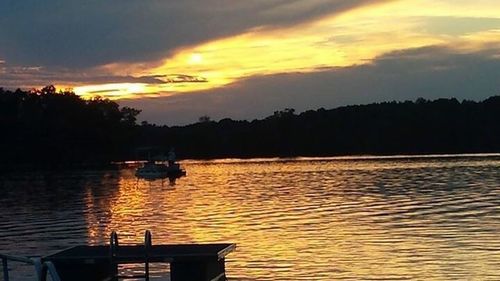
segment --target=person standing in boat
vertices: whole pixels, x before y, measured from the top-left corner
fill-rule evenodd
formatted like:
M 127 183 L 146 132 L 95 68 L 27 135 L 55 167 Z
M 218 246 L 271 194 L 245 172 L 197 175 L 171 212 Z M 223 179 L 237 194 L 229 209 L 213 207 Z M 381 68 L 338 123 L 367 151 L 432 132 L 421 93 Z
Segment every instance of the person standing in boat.
M 173 167 L 175 163 L 176 159 L 176 156 L 174 148 L 172 148 L 174 147 L 170 148 L 170 150 L 168 154 L 168 163 L 169 167 Z

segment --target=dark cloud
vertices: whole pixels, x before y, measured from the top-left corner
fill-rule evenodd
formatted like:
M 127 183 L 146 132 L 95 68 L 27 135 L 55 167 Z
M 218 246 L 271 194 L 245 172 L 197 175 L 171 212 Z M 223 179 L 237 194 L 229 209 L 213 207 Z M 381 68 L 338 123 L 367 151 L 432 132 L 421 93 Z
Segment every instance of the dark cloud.
M 200 76 L 195 76 L 183 74 L 171 74 L 169 75 L 155 75 L 156 78 L 159 78 L 166 83 L 198 83 L 203 82 L 201 83 L 208 82 L 209 81 L 205 78 Z
M 381 56 L 371 64 L 342 68 L 325 69 L 314 73 L 293 73 L 250 78 L 224 88 L 176 96 L 150 99 L 121 101 L 122 104 L 143 109 L 142 118 L 160 124 L 184 124 L 196 122 L 199 116 L 208 115 L 214 119 L 229 118 L 250 120 L 271 115 L 274 111 L 286 108 L 294 108 L 298 111 L 321 108 L 330 108 L 351 104 L 359 104 L 395 100 L 413 100 L 419 97 L 431 99 L 443 97 L 478 100 L 494 95 L 500 95 L 500 45 L 494 48 L 476 52 L 462 53 L 443 47 L 430 47 L 394 52 Z
M 203 78 L 192 76 L 179 74 L 171 75 L 162 75 L 142 76 L 136 77 L 111 75 L 96 69 L 83 69 L 77 70 L 58 67 L 47 68 L 35 66 L 13 66 L 7 63 L 0 63 L 0 86 L 7 89 L 24 88 L 22 89 L 37 88 L 52 84 L 61 84 L 65 85 L 78 84 L 85 84 L 128 83 L 136 83 L 157 84 L 187 82 L 204 82 Z
M 235 34 L 254 28 L 291 25 L 363 5 L 387 1 L 388 0 L 251 0 L 245 1 L 223 0 L 191 0 L 173 1 L 149 0 L 145 1 L 135 0 L 42 0 L 1 0 L 0 5 L 0 58 L 12 64 L 21 65 L 56 66 L 68 68 L 85 68 L 112 62 L 137 61 L 153 60 L 166 55 L 181 46 L 192 45 L 219 37 Z

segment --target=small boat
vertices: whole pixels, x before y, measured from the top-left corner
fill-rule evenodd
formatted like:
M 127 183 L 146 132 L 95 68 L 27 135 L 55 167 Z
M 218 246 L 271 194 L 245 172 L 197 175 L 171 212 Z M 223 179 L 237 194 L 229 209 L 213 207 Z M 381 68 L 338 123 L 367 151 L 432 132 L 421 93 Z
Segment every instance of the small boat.
M 150 180 L 170 178 L 168 179 L 174 179 L 182 177 L 186 175 L 186 171 L 181 168 L 179 164 L 172 164 L 168 166 L 162 163 L 157 163 L 153 161 L 148 161 L 144 166 L 137 169 L 135 173 L 136 177 L 145 179 Z

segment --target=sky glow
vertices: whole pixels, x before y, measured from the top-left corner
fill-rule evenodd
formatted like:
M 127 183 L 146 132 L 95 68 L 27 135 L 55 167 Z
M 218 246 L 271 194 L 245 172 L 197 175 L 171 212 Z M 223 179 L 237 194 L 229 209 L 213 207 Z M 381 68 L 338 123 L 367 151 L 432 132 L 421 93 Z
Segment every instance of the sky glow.
M 45 50 L 43 45 L 32 49 L 34 53 L 50 52 L 46 62 L 37 64 L 35 59 L 16 51 L 22 42 L 16 36 L 2 36 L 7 42 L 4 53 L 0 47 L 0 81 L 6 87 L 39 87 L 53 83 L 59 88 L 72 88 L 77 94 L 87 98 L 99 96 L 121 101 L 157 98 L 171 98 L 186 94 L 216 93 L 244 85 L 247 89 L 251 80 L 278 75 L 301 74 L 306 77 L 333 71 L 342 72 L 357 67 L 381 64 L 381 59 L 421 49 L 435 50 L 440 49 L 453 56 L 458 54 L 474 56 L 479 54 L 496 62 L 500 59 L 500 2 L 493 0 L 403 0 L 381 1 L 360 0 L 354 1 L 333 0 L 281 2 L 277 1 L 213 2 L 222 4 L 195 6 L 195 0 L 190 0 L 183 4 L 157 4 L 156 8 L 143 7 L 145 15 L 164 9 L 166 16 L 175 12 L 190 15 L 206 16 L 205 24 L 177 26 L 175 22 L 164 26 L 174 31 L 167 34 L 160 34 L 162 26 L 151 23 L 121 31 L 121 35 L 134 40 L 128 45 L 109 45 L 111 51 L 106 56 L 100 53 L 102 49 L 87 48 L 59 63 L 55 50 Z M 101 40 L 107 35 L 96 30 L 87 36 L 93 40 Z M 441 70 L 453 68 L 452 62 L 445 66 L 435 65 L 428 69 Z M 318 84 L 317 92 L 331 90 L 330 86 Z M 99 14 L 99 8 L 88 6 L 89 13 Z M 168 37 L 163 46 L 153 42 Z M 116 54 L 122 51 L 130 54 L 115 58 Z M 225 15 L 212 20 L 211 16 L 218 13 Z M 335 106 L 343 102 L 332 102 L 324 106 Z M 491 95 L 500 93 L 500 89 L 492 89 Z M 422 56 L 434 56 L 440 53 L 430 53 Z M 102 17 L 114 23 L 114 18 Z M 287 105 L 276 102 L 278 107 Z M 0 26 L 0 35 L 4 32 Z
M 154 84 L 130 83 L 111 85 L 107 84 L 75 87 L 75 91 L 83 96 L 102 95 L 113 99 L 120 98 L 140 98 L 145 94 L 169 95 L 218 88 L 248 77 L 284 73 L 320 71 L 325 68 L 342 67 L 369 63 L 378 56 L 394 51 L 436 45 L 441 45 L 454 49 L 466 51 L 477 51 L 487 44 L 500 44 L 500 4 L 495 1 L 434 1 L 423 1 L 391 1 L 350 10 L 341 14 L 319 19 L 296 26 L 273 29 L 255 29 L 238 35 L 211 41 L 203 44 L 181 49 L 158 62 L 134 64 L 119 64 L 109 67 L 108 71 L 115 75 L 150 76 L 160 76 L 175 73 L 182 73 L 207 79 L 207 83 L 162 83 Z M 476 21 L 470 29 L 460 29 L 462 21 Z

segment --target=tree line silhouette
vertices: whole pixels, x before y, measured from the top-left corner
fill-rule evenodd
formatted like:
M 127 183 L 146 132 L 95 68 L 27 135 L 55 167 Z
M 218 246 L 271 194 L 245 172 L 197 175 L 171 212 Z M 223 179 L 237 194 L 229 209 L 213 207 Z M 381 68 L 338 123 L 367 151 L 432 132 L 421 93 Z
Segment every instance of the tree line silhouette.
M 119 108 L 118 104 L 107 99 L 97 98 L 85 100 L 70 91 L 57 91 L 52 85 L 39 90 L 25 91 L 20 90 L 8 91 L 0 88 L 0 131 L 2 135 L 0 139 L 0 166 L 4 169 L 21 166 L 51 168 L 67 168 L 68 166 L 97 165 L 116 159 L 123 159 L 128 156 L 136 133 L 136 118 L 140 111 L 129 107 Z
M 294 109 L 283 109 L 262 120 L 242 121 L 227 119 L 213 121 L 206 115 L 197 123 L 185 126 L 159 126 L 145 122 L 136 124 L 140 110 L 128 107 L 120 108 L 116 102 L 100 98 L 85 100 L 70 91 L 57 91 L 52 85 L 39 90 L 29 91 L 8 91 L 0 88 L 0 130 L 2 134 L 0 141 L 0 166 L 21 165 L 52 168 L 105 163 L 146 156 L 136 154 L 139 149 L 151 147 L 167 150 L 174 146 L 180 158 L 277 157 L 356 155 L 368 154 L 377 155 L 402 154 L 453 153 L 500 152 L 500 95 L 478 102 L 466 100 L 460 102 L 456 99 L 438 99 L 432 101 L 420 98 L 414 101 L 376 103 L 365 105 L 346 106 L 328 110 L 323 108 L 297 114 Z
M 247 121 L 235 121 L 230 119 L 202 122 L 182 127 L 157 127 L 152 125 L 142 128 L 149 132 L 144 135 L 156 135 L 151 140 L 159 141 L 154 145 L 165 146 L 175 146 L 188 158 L 240 157 L 284 157 L 307 156 L 373 155 L 452 153 L 500 152 L 500 96 L 495 96 L 479 102 L 465 100 L 460 102 L 456 99 L 439 99 L 431 101 L 420 98 L 415 101 L 372 103 L 374 104 L 346 106 L 328 110 L 324 109 L 311 110 L 298 114 L 292 109 L 277 111 L 271 116 L 261 120 Z

